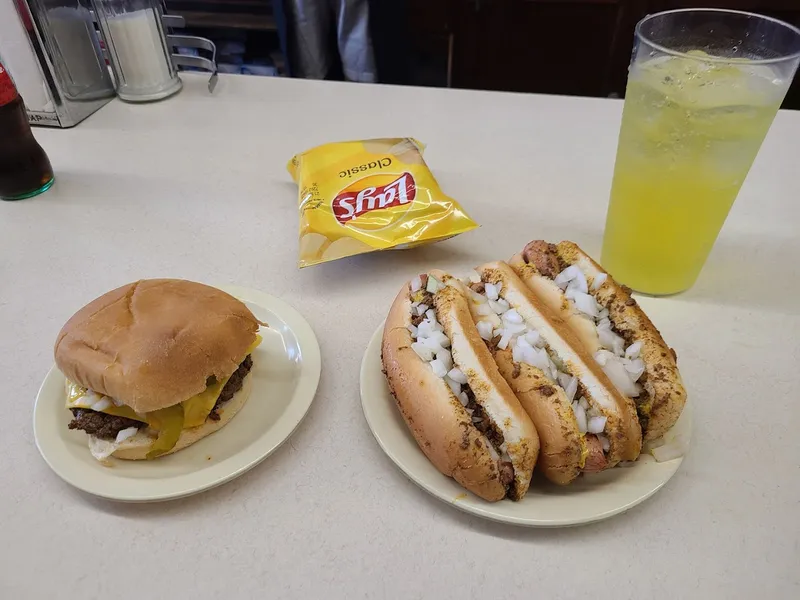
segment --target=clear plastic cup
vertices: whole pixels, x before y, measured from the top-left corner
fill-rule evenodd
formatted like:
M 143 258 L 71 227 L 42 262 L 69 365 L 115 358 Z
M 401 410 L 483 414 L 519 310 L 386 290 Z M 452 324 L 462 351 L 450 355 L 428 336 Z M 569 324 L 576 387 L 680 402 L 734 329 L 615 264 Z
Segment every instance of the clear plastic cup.
M 689 9 L 670 11 L 647 16 L 636 26 L 634 50 L 629 75 L 602 252 L 602 264 L 620 282 L 640 292 L 662 296 L 683 291 L 693 286 L 790 85 L 800 61 L 800 29 L 769 17 L 730 10 Z

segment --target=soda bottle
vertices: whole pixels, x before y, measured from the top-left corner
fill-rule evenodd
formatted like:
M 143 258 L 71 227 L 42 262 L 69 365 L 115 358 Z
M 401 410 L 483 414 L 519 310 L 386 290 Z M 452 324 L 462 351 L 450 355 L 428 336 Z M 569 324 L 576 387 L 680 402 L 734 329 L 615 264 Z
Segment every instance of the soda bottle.
M 0 199 L 5 200 L 18 200 L 38 195 L 51 187 L 54 177 L 49 158 L 33 136 L 23 101 L 8 73 L 0 62 Z

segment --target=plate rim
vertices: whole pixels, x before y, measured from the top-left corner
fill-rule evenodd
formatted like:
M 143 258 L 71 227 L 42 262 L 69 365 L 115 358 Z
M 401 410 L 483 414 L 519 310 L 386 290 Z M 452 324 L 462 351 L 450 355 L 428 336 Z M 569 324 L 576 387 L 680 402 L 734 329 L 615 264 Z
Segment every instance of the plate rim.
M 454 499 L 440 490 L 423 483 L 394 451 L 388 447 L 385 441 L 376 430 L 367 407 L 367 377 L 374 376 L 368 365 L 374 353 L 370 352 L 374 346 L 379 346 L 385 324 L 385 318 L 371 336 L 362 359 L 359 376 L 359 389 L 361 397 L 362 412 L 369 428 L 379 447 L 402 473 L 408 479 L 421 489 L 440 501 L 461 511 L 493 522 L 531 528 L 553 528 L 585 525 L 608 519 L 625 512 L 647 500 L 661 490 L 680 468 L 685 456 L 660 464 L 671 468 L 670 472 L 654 487 L 646 493 L 622 505 L 598 514 L 591 514 L 583 518 L 539 519 L 500 514 L 489 509 L 498 503 L 485 502 L 464 488 L 463 492 L 471 502 L 463 502 L 460 498 Z M 485 506 L 473 503 L 482 501 Z
M 236 285 L 222 285 L 213 286 L 245 302 L 250 302 L 260 308 L 277 314 L 295 336 L 303 359 L 300 363 L 297 387 L 289 404 L 270 429 L 284 422 L 289 408 L 294 406 L 296 413 L 285 422 L 292 424 L 283 427 L 278 440 L 252 458 L 225 474 L 210 476 L 208 482 L 193 484 L 164 492 L 152 492 L 140 494 L 122 494 L 108 491 L 88 485 L 54 465 L 40 438 L 43 434 L 37 424 L 37 418 L 44 403 L 42 395 L 52 377 L 64 377 L 55 364 L 51 366 L 38 389 L 33 410 L 32 421 L 35 444 L 45 463 L 62 480 L 76 489 L 99 498 L 124 503 L 146 503 L 176 500 L 204 492 L 234 480 L 262 462 L 281 447 L 295 432 L 307 415 L 316 397 L 321 376 L 321 353 L 318 340 L 311 326 L 299 311 L 283 300 L 259 290 Z M 243 451 L 240 450 L 224 460 L 231 460 Z M 186 477 L 188 473 L 176 477 Z

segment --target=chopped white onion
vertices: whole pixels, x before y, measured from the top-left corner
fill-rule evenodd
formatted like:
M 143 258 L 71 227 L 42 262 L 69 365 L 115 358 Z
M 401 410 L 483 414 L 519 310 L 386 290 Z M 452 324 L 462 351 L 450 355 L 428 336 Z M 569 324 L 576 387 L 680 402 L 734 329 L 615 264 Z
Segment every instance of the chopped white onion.
M 588 401 L 585 397 L 586 396 L 581 396 L 578 401 L 579 405 L 585 410 L 588 411 L 590 408 Z
M 625 357 L 629 359 L 635 359 L 639 358 L 642 346 L 642 341 L 637 341 L 630 345 L 625 351 Z
M 595 298 L 586 293 L 577 292 L 574 296 L 575 307 L 581 312 L 594 318 L 598 316 L 599 312 L 599 308 Z
M 467 288 L 469 294 L 474 303 L 479 304 L 484 304 L 488 302 L 487 297 L 483 295 L 476 292 L 470 288 Z
M 565 388 L 566 395 L 571 403 L 577 393 L 578 385 L 578 378 L 574 376 L 570 376 L 570 380 L 568 384 Z
M 557 380 L 560 386 L 566 390 L 570 383 L 572 378 L 572 376 L 566 373 L 561 372 L 563 373 L 559 373 Z
M 451 345 L 450 341 L 446 334 L 441 331 L 434 331 L 430 337 L 430 339 L 434 340 L 440 346 L 445 348 Z
M 571 404 L 576 417 L 580 433 L 585 434 L 588 430 L 588 425 L 585 410 L 578 402 Z
M 603 347 L 608 349 L 618 356 L 623 356 L 624 340 L 619 336 L 609 329 L 603 328 L 602 329 L 598 327 L 598 335 L 600 343 Z
M 503 314 L 501 318 L 508 323 L 519 324 L 525 323 L 523 317 L 514 309 L 510 309 Z
M 93 435 L 89 435 L 88 445 L 91 453 L 94 458 L 101 462 L 105 462 L 113 453 L 118 447 L 117 443 L 101 439 Z
M 525 357 L 524 352 L 524 348 L 518 344 L 513 346 L 512 355 L 512 360 L 515 362 L 524 362 Z
M 599 313 L 598 318 L 602 320 L 603 319 L 608 319 L 610 314 L 607 308 L 602 308 Z
M 631 379 L 623 364 L 617 360 L 608 360 L 602 368 L 605 373 L 622 394 L 628 397 L 637 397 L 640 392 L 640 388 Z
M 435 359 L 430 362 L 430 365 L 434 373 L 438 377 L 443 378 L 447 375 L 448 371 L 443 362 L 439 359 Z
M 525 334 L 525 338 L 528 343 L 532 346 L 537 346 L 541 342 L 541 338 L 539 332 L 531 329 Z
M 111 401 L 108 397 L 103 396 L 100 400 L 94 403 L 91 408 L 95 411 L 100 412 L 109 408 L 113 405 Z
M 415 307 L 415 313 L 418 317 L 419 316 L 425 315 L 426 312 L 429 308 L 428 304 L 420 303 Z
M 476 309 L 476 313 L 482 316 L 488 316 L 494 314 L 494 311 L 489 304 L 484 303 L 477 306 Z
M 426 362 L 431 362 L 434 358 L 434 352 L 432 349 L 420 342 L 415 342 L 411 344 L 411 347 L 420 358 L 421 359 Z
M 587 429 L 589 433 L 598 434 L 603 432 L 606 424 L 607 417 L 603 416 L 596 417 L 592 417 L 588 419 Z
M 464 407 L 466 407 L 469 403 L 469 399 L 466 393 L 467 392 L 461 392 L 458 396 L 459 400 Z M 470 408 L 469 410 L 471 415 L 471 413 Z
M 595 353 L 594 358 L 595 360 L 601 367 L 605 365 L 610 357 L 614 357 L 609 351 L 605 350 L 600 350 Z
M 505 323 L 503 328 L 507 331 L 511 332 L 514 335 L 518 335 L 523 333 L 528 329 L 524 323 L 517 324 L 511 323 Z
M 467 384 L 468 380 L 466 375 L 462 371 L 456 367 L 453 367 L 447 374 L 451 379 L 463 385 Z
M 478 283 L 482 282 L 480 274 L 476 271 L 475 270 L 471 270 L 468 277 L 470 282 L 473 283 Z
M 426 310 L 424 314 L 426 318 L 433 322 L 437 320 L 437 317 L 434 309 L 431 308 Z
M 450 388 L 452 392 L 456 397 L 459 397 L 462 392 L 461 386 L 462 385 L 446 376 L 445 375 L 444 380 Z
M 576 266 L 573 265 L 568 267 L 556 276 L 554 280 L 555 284 L 563 289 L 566 289 L 568 283 L 577 277 L 581 270 Z
M 540 369 L 546 374 L 548 374 L 549 368 L 549 360 L 545 351 L 534 347 L 526 348 L 524 350 L 525 362 Z
M 438 291 L 441 286 L 440 282 L 434 277 L 429 275 L 427 279 L 426 291 L 430 293 L 434 294 Z
M 514 334 L 506 330 L 504 330 L 500 340 L 498 343 L 498 348 L 505 350 L 508 346 L 508 345 L 513 335 Z
M 419 336 L 419 342 L 428 347 L 436 353 L 442 349 L 441 343 L 439 338 L 432 337 L 437 333 L 441 332 L 433 332 L 430 337 L 425 337 Z
M 598 290 L 603 284 L 607 278 L 607 273 L 599 273 L 594 279 L 592 286 L 592 290 Z
M 625 366 L 626 371 L 628 372 L 632 381 L 636 383 L 645 371 L 645 366 L 643 360 L 639 358 L 636 359 L 632 360 L 627 364 Z
M 490 283 L 485 283 L 485 294 L 489 300 L 498 300 L 499 296 L 499 289 L 498 285 Z
M 657 462 L 663 462 L 679 458 L 685 455 L 688 450 L 688 441 L 682 436 L 676 436 L 676 438 L 658 447 L 651 450 L 651 454 L 653 455 Z
M 601 443 L 602 448 L 604 452 L 608 452 L 610 448 L 610 440 L 605 435 L 599 434 L 597 436 L 598 439 Z
M 407 328 L 413 338 L 416 339 L 418 336 L 418 329 L 415 325 L 411 324 L 409 324 Z
M 492 323 L 486 320 L 482 320 L 477 323 L 477 327 L 479 334 L 483 339 L 488 341 L 492 339 L 493 327 Z
M 497 314 L 502 314 L 509 310 L 510 306 L 509 306 L 508 302 L 501 298 L 494 300 L 490 299 L 488 303 L 492 310 Z
M 452 369 L 454 365 L 451 352 L 445 348 L 441 348 L 435 352 L 436 358 L 441 361 L 448 370 Z
M 421 278 L 418 276 L 411 280 L 411 290 L 412 292 L 416 292 L 420 290 L 422 286 Z
M 119 431 L 116 437 L 116 443 L 118 444 L 133 436 L 138 432 L 138 428 L 134 427 L 130 427 Z
M 577 290 L 583 293 L 588 293 L 588 286 L 586 278 L 583 272 L 579 268 L 574 279 L 570 284 L 574 286 L 578 289 Z

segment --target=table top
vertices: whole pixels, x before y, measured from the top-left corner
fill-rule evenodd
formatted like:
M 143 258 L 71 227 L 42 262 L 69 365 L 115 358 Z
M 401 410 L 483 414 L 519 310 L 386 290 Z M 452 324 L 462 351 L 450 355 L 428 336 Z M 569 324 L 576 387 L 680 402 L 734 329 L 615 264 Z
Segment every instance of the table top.
M 6 381 L 0 471 L 0 598 L 140 598 L 146 589 L 159 598 L 478 598 L 631 598 L 791 598 L 798 590 L 800 415 L 792 391 L 800 388 L 800 319 L 796 295 L 800 290 L 800 178 L 797 174 L 800 113 L 780 112 L 698 283 L 690 292 L 666 299 L 641 298 L 641 303 L 677 353 L 694 407 L 693 447 L 676 476 L 655 497 L 623 515 L 591 526 L 557 530 L 529 530 L 482 521 L 438 502 L 410 482 L 380 450 L 363 419 L 358 392 L 359 367 L 365 347 L 403 280 L 431 266 L 461 272 L 487 259 L 508 257 L 532 238 L 573 239 L 596 257 L 601 241 L 622 101 L 224 76 L 211 97 L 202 78 L 189 76 L 180 95 L 157 104 L 135 105 L 114 101 L 73 130 L 35 130 L 58 175 L 53 189 L 36 199 L 0 204 L 0 380 Z M 49 470 L 35 448 L 31 424 L 34 397 L 52 362 L 52 344 L 63 322 L 85 302 L 129 280 L 163 276 L 253 287 L 285 299 L 305 315 L 319 338 L 323 359 L 322 381 L 310 413 L 286 445 L 242 478 L 206 493 L 166 504 L 128 505 L 99 500 L 72 489 Z M 408 135 L 428 143 L 426 157 L 445 192 L 458 199 L 483 228 L 440 244 L 407 251 L 367 255 L 298 271 L 296 190 L 284 166 L 294 153 L 328 141 Z

